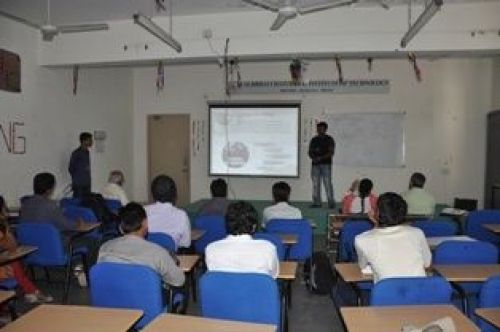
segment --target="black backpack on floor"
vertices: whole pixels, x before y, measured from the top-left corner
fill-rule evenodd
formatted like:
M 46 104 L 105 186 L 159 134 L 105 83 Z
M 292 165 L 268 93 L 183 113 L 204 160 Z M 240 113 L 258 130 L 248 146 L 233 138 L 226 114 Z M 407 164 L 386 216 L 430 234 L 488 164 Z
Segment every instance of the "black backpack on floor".
M 314 252 L 311 260 L 307 259 L 304 264 L 304 275 L 309 289 L 314 293 L 322 295 L 330 294 L 335 281 L 334 275 L 329 258 L 325 252 Z

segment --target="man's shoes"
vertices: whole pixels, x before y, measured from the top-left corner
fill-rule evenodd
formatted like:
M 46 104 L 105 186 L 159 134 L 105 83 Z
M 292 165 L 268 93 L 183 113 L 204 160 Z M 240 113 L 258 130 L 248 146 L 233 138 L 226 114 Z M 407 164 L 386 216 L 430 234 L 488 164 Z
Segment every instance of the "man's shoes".
M 322 207 L 321 204 L 312 204 L 311 203 L 310 208 L 321 208 Z

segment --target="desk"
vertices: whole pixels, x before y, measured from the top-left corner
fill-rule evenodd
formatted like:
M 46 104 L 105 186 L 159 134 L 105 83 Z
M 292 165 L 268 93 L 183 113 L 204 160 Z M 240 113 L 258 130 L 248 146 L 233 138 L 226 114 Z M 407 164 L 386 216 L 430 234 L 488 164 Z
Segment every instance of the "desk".
M 456 327 L 456 330 L 462 332 L 479 332 L 480 330 L 466 317 L 457 309 L 451 305 L 419 305 L 417 306 L 372 307 L 344 307 L 340 309 L 346 327 L 349 332 L 399 332 L 404 325 L 409 324 L 420 327 L 440 318 L 447 316 L 451 317 Z
M 333 265 L 336 269 L 340 276 L 345 282 L 349 283 L 353 283 L 369 281 L 373 280 L 373 274 L 363 274 L 357 263 L 338 263 Z
M 500 275 L 500 264 L 477 264 L 479 265 L 472 264 L 468 265 L 464 264 L 465 265 L 433 265 L 432 268 L 438 273 L 450 282 L 483 282 L 487 280 L 490 276 Z
M 475 310 L 476 315 L 498 328 L 500 328 L 500 308 L 480 308 Z
M 14 251 L 9 251 L 7 250 L 0 253 L 0 265 L 4 265 L 17 260 L 21 259 L 37 250 L 38 250 L 38 248 L 34 246 L 24 246 L 22 245 L 17 247 Z
M 430 237 L 426 238 L 429 246 L 431 250 L 434 250 L 437 246 L 443 242 L 448 241 L 476 241 L 476 239 L 470 237 L 465 235 L 461 235 L 457 236 L 450 236 Z
M 197 297 L 196 294 L 197 289 L 196 284 L 195 272 L 195 268 L 197 264 L 200 260 L 200 255 L 180 255 L 176 257 L 179 259 L 179 266 L 183 271 L 186 275 L 187 279 L 189 279 L 189 282 L 191 289 L 193 301 L 196 302 Z M 186 287 L 188 284 L 186 282 Z
M 142 317 L 143 313 L 139 310 L 131 310 L 100 308 L 85 306 L 53 305 L 48 305 L 44 304 L 37 307 L 15 321 L 4 327 L 2 331 L 9 332 L 27 332 L 31 331 L 72 332 L 125 332 Z
M 282 301 L 283 299 L 282 308 L 283 313 L 282 318 L 282 324 L 284 331 L 288 331 L 288 308 L 291 307 L 292 292 L 291 287 L 292 282 L 296 279 L 296 274 L 298 266 L 298 262 L 288 261 L 280 262 L 279 269 L 279 274 L 277 278 L 278 280 L 282 281 Z
M 273 325 L 250 323 L 233 321 L 207 318 L 201 317 L 188 316 L 171 314 L 163 314 L 156 318 L 141 331 L 146 332 L 162 332 L 166 331 L 173 332 L 243 332 L 275 332 L 277 327 Z
M 279 269 L 279 274 L 277 278 L 281 280 L 291 280 L 291 281 L 295 280 L 296 276 L 297 266 L 298 268 L 298 264 L 297 262 L 289 261 L 283 261 L 285 262 L 280 262 Z
M 191 232 L 191 241 L 196 241 L 200 239 L 206 232 L 205 230 L 199 229 L 192 229 Z
M 498 235 L 500 235 L 500 224 L 483 224 L 482 227 Z
M 295 234 L 278 234 L 278 235 L 281 239 L 284 245 L 289 246 L 294 245 L 298 243 L 298 236 Z

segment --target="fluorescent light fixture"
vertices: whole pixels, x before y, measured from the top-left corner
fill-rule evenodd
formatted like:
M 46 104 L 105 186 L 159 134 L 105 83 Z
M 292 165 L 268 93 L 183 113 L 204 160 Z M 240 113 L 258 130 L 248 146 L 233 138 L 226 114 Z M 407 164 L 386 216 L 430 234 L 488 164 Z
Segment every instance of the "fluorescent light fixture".
M 134 23 L 139 25 L 146 30 L 170 46 L 175 50 L 180 53 L 182 51 L 182 47 L 180 43 L 176 40 L 168 33 L 159 26 L 153 22 L 150 18 L 140 13 L 133 14 Z
M 423 12 L 411 26 L 401 40 L 400 44 L 402 48 L 405 48 L 407 45 L 415 36 L 428 22 L 435 14 L 441 7 L 443 3 L 443 0 L 432 0 L 426 7 Z

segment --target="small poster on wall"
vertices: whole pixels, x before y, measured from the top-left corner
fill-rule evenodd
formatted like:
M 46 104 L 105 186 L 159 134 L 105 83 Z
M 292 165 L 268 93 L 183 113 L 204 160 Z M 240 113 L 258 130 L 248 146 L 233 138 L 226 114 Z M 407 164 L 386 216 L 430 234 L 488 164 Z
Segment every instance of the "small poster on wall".
M 0 49 L 0 90 L 3 90 L 11 92 L 21 92 L 21 63 L 19 55 L 5 50 Z

